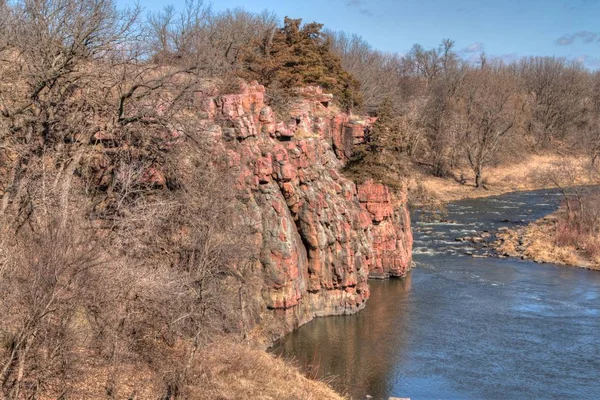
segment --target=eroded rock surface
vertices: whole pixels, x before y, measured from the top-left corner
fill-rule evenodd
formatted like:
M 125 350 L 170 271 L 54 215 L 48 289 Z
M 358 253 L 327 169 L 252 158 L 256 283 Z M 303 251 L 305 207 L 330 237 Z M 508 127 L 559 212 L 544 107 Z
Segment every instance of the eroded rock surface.
M 266 312 L 285 322 L 278 334 L 286 332 L 317 316 L 354 313 L 362 308 L 369 296 L 368 277 L 402 276 L 410 269 L 412 238 L 405 194 L 394 197 L 386 186 L 370 181 L 357 186 L 338 172 L 352 152 L 352 146 L 364 140 L 365 127 L 373 120 L 360 120 L 335 111 L 331 105 L 331 96 L 314 87 L 302 91 L 287 120 L 277 122 L 274 111 L 264 103 L 264 87 L 254 83 L 244 87 L 242 93 L 202 98 L 202 129 L 214 139 L 215 148 L 227 155 L 230 165 L 239 170 L 237 187 L 245 192 L 244 214 L 255 228 L 259 264 L 256 268 L 264 283 L 261 293 Z
M 358 186 L 358 196 L 363 215 L 364 225 L 370 227 L 372 242 L 372 249 L 374 253 L 374 259 L 370 267 L 370 276 L 375 278 L 400 277 L 404 276 L 411 267 L 413 238 L 410 226 L 410 216 L 407 204 L 406 192 L 404 191 L 397 195 L 395 200 L 391 194 L 389 188 L 382 184 L 368 181 Z

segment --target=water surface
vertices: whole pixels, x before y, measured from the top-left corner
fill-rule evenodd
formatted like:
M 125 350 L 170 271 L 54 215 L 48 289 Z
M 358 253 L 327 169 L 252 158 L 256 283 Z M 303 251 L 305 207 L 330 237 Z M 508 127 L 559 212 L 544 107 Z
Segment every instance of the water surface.
M 600 272 L 511 259 L 471 257 L 490 253 L 487 248 L 468 242 L 457 242 L 454 238 L 473 235 L 477 232 L 525 223 L 543 216 L 556 208 L 559 195 L 536 191 L 459 202 L 449 205 L 448 223 L 415 222 L 414 258 L 418 266 L 404 280 L 371 281 L 372 295 L 364 311 L 352 316 L 319 318 L 287 336 L 274 347 L 275 353 L 294 359 L 302 366 L 312 366 L 311 373 L 329 380 L 336 389 L 362 400 L 368 395 L 376 399 L 392 396 L 422 399 L 600 399 Z

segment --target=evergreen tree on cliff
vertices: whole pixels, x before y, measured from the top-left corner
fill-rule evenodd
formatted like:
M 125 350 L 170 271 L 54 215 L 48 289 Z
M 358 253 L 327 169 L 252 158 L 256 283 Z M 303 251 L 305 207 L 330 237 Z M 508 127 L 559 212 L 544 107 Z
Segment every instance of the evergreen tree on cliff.
M 346 165 L 345 170 L 352 178 L 358 181 L 363 181 L 370 178 L 391 186 L 396 186 L 396 178 L 405 172 L 402 160 L 403 154 L 403 142 L 398 120 L 390 97 L 384 99 L 377 111 L 377 119 L 366 133 L 364 143 L 355 147 L 353 155 Z
M 377 119 L 366 135 L 366 143 L 368 151 L 373 154 L 379 154 L 386 150 L 393 150 L 396 146 L 396 139 L 398 136 L 396 122 L 394 116 L 393 106 L 390 98 L 388 97 L 384 99 L 377 112 Z
M 342 68 L 340 59 L 330 51 L 328 40 L 321 31 L 323 25 L 315 22 L 302 25 L 302 19 L 293 19 L 286 17 L 283 28 L 269 34 L 261 43 L 259 52 L 246 55 L 246 59 L 248 71 L 246 78 L 255 79 L 268 87 L 277 87 L 288 89 L 309 85 L 318 85 L 332 93 L 343 108 L 349 110 L 361 104 L 359 82 Z

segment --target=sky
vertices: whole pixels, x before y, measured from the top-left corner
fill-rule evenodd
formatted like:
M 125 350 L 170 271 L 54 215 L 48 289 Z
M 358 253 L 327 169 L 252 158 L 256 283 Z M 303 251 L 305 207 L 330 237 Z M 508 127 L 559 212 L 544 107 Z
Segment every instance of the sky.
M 436 47 L 445 37 L 454 40 L 456 48 L 465 59 L 478 59 L 482 50 L 489 57 L 497 57 L 510 61 L 525 56 L 557 56 L 580 61 L 591 69 L 600 69 L 600 0 L 365 0 L 215 0 L 211 2 L 204 0 L 216 11 L 238 7 L 257 12 L 267 9 L 274 12 L 283 20 L 284 16 L 323 23 L 327 29 L 359 34 L 376 49 L 402 54 L 408 52 L 414 43 L 420 43 L 426 48 Z M 146 0 L 140 2 L 146 11 L 156 11 L 169 4 L 181 9 L 185 0 Z M 116 0 L 123 7 L 133 4 L 134 0 Z

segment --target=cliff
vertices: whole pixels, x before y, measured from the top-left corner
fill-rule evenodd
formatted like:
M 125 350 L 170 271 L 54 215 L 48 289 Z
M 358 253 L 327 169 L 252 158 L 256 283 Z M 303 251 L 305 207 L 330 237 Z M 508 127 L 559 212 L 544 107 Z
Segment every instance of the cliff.
M 261 297 L 264 307 L 261 319 L 274 317 L 278 326 L 267 330 L 274 338 L 318 316 L 353 313 L 363 308 L 369 296 L 368 278 L 402 277 L 411 266 L 412 236 L 405 192 L 394 196 L 386 186 L 370 181 L 357 185 L 341 175 L 339 171 L 352 150 L 352 146 L 362 141 L 370 120 L 355 120 L 331 106 L 332 97 L 314 86 L 304 89 L 291 107 L 289 118 L 278 122 L 274 113 L 265 103 L 265 91 L 263 86 L 253 83 L 242 88 L 241 93 L 203 97 L 201 101 L 202 128 L 212 136 L 215 150 L 227 154 L 228 163 L 239 171 L 236 186 L 243 191 L 243 215 L 253 226 L 257 261 L 253 272 L 263 283 Z

